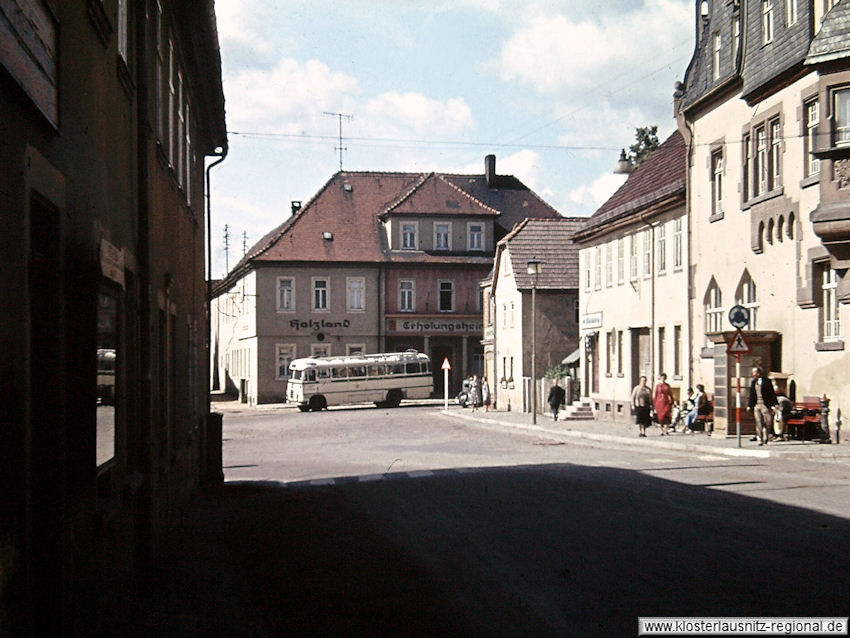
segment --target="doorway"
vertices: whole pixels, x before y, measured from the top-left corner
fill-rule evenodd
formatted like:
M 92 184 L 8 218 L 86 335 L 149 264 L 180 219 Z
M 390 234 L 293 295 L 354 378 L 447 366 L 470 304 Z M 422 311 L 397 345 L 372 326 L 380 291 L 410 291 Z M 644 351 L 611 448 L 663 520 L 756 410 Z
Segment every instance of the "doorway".
M 632 387 L 638 385 L 641 376 L 646 376 L 651 387 L 652 381 L 652 364 L 650 336 L 649 328 L 633 328 L 631 331 L 631 381 Z

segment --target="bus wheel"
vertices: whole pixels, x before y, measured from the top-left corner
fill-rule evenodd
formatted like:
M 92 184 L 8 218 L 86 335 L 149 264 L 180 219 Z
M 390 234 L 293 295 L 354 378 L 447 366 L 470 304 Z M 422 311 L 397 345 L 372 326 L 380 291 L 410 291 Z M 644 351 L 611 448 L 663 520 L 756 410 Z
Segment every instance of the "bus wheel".
M 327 408 L 327 403 L 325 398 L 321 395 L 315 395 L 310 398 L 309 403 L 309 409 L 313 411 L 320 411 L 323 409 Z
M 393 389 L 388 392 L 386 400 L 386 405 L 389 407 L 398 407 L 400 404 L 403 397 L 402 392 L 397 389 Z

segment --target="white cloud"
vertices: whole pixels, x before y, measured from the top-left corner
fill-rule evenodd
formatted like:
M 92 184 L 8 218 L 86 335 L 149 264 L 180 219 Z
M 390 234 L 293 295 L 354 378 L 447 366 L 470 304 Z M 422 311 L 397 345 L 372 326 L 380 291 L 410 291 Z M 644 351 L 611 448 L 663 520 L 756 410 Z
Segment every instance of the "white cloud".
M 618 81 L 634 80 L 637 67 L 644 69 L 666 62 L 681 49 L 691 45 L 692 16 L 690 4 L 679 0 L 648 0 L 644 3 L 635 3 L 630 11 L 610 11 L 606 14 L 581 12 L 579 18 L 573 18 L 563 13 L 553 14 L 531 13 L 522 26 L 503 45 L 499 62 L 503 79 L 531 86 L 541 93 L 583 90 L 600 87 L 605 83 L 615 86 Z
M 438 132 L 442 135 L 453 136 L 459 135 L 473 125 L 472 111 L 462 98 L 450 98 L 444 102 L 430 98 L 420 93 L 409 93 L 386 92 L 368 101 L 365 106 L 365 111 L 374 124 L 367 128 L 380 129 L 389 127 L 400 132 L 405 131 L 404 135 L 419 135 Z
M 297 133 L 318 129 L 316 125 L 324 110 L 337 111 L 359 94 L 360 90 L 357 79 L 345 74 L 332 71 L 326 64 L 312 59 L 303 63 L 293 59 L 283 59 L 271 70 L 255 69 L 243 70 L 233 76 L 225 78 L 226 105 L 229 129 L 236 130 L 247 128 L 264 132 Z
M 614 192 L 624 183 L 627 176 L 610 173 L 602 174 L 602 175 L 590 183 L 581 185 L 577 188 L 570 191 L 568 198 L 571 203 L 586 214 L 592 214 L 615 193 Z
M 216 0 L 215 5 L 216 20 L 219 37 L 223 44 L 233 43 L 247 47 L 256 52 L 266 55 L 271 54 L 276 48 L 274 42 L 260 34 L 264 31 L 262 17 L 257 15 L 260 7 L 241 0 Z M 252 24 L 260 17 L 259 29 Z

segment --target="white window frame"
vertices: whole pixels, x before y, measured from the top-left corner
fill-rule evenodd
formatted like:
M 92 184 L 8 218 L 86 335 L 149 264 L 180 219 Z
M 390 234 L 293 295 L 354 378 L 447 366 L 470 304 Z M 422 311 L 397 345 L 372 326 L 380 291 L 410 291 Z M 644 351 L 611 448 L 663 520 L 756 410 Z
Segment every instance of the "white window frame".
M 455 312 L 455 293 L 456 295 L 454 280 L 439 279 L 438 282 L 438 311 L 442 313 Z M 450 299 L 451 303 L 450 309 L 443 309 L 442 304 L 443 299 L 444 285 L 448 285 L 449 286 L 448 290 L 451 295 Z
M 582 253 L 584 261 L 584 267 L 585 291 L 590 291 L 592 286 L 592 254 L 590 250 L 583 250 Z
M 277 302 L 277 312 L 282 313 L 291 313 L 296 311 L 295 295 L 296 283 L 295 278 L 291 276 L 280 276 L 276 278 Z M 289 291 L 290 291 L 289 298 L 289 304 L 284 304 L 283 288 L 282 284 L 287 281 L 290 282 Z
M 732 69 L 736 68 L 737 59 L 740 48 L 741 38 L 741 22 L 740 15 L 736 15 L 733 19 L 732 24 L 732 37 L 731 60 Z
M 736 298 L 736 303 L 748 308 L 750 315 L 747 330 L 754 330 L 758 329 L 758 311 L 759 307 L 758 294 L 758 287 L 748 272 L 742 280 Z
M 644 278 L 648 278 L 652 276 L 652 235 L 651 230 L 647 229 L 643 231 L 643 259 L 644 263 L 643 274 Z
M 485 227 L 483 223 L 479 222 L 468 222 L 467 226 L 468 246 L 468 251 L 484 251 L 485 241 Z M 480 231 L 476 232 L 472 229 L 477 227 Z M 473 239 L 477 237 L 477 242 Z
M 781 166 L 782 162 L 782 143 L 781 126 L 779 118 L 768 121 L 770 152 L 769 165 L 769 187 L 771 191 L 782 186 L 782 170 Z
M 347 311 L 354 313 L 362 313 L 366 311 L 366 302 L 365 277 L 346 277 L 347 303 Z M 359 305 L 357 302 L 357 294 L 359 291 Z M 359 290 L 356 288 L 359 284 Z
M 767 128 L 765 123 L 755 130 L 755 150 L 754 185 L 757 189 L 754 195 L 761 195 L 767 192 L 769 171 L 768 162 L 768 149 Z
M 313 312 L 330 312 L 330 279 L 327 277 L 311 277 L 311 285 L 312 299 L 311 304 Z M 318 305 L 319 298 L 317 294 L 320 290 L 324 290 L 324 306 Z M 324 282 L 325 284 L 324 288 L 320 288 L 316 285 L 320 282 Z
M 706 334 L 714 332 L 718 332 L 722 331 L 723 325 L 722 291 L 716 281 L 713 281 L 707 293 L 708 299 L 705 305 L 705 328 Z
M 834 146 L 841 146 L 850 145 L 850 87 L 843 87 L 832 92 L 833 105 L 834 133 Z
M 790 26 L 794 24 L 798 21 L 799 9 L 798 0 L 786 0 L 787 15 L 786 16 L 786 25 Z
M 774 0 L 762 0 L 762 44 L 765 45 L 773 42 L 775 25 L 774 12 Z
M 665 274 L 667 261 L 666 254 L 666 223 L 662 223 L 658 225 L 656 232 L 658 257 L 658 274 Z
M 674 246 L 674 265 L 673 263 L 674 270 L 680 270 L 683 266 L 683 236 L 682 229 L 683 225 L 682 221 L 683 217 L 679 217 L 674 220 L 673 248 Z
M 401 250 L 418 250 L 418 222 L 413 221 L 411 222 L 405 221 L 401 223 Z
M 719 79 L 721 75 L 721 67 L 722 37 L 719 31 L 713 34 L 713 67 L 712 72 L 713 80 L 715 81 Z
M 613 244 L 609 242 L 605 246 L 606 261 L 605 266 L 605 279 L 607 288 L 613 286 Z
M 625 239 L 620 237 L 617 241 L 617 280 L 618 284 L 624 283 L 625 273 L 624 261 L 625 257 L 624 252 L 625 248 L 624 245 Z
M 724 149 L 721 147 L 711 152 L 711 172 L 712 202 L 712 216 L 723 215 L 723 185 L 724 163 Z
M 365 349 L 365 344 L 346 344 L 346 356 L 350 356 L 358 354 L 365 354 L 366 350 Z
M 828 262 L 823 262 L 822 267 L 823 318 L 822 332 L 823 330 L 823 341 L 836 341 L 841 339 L 840 309 L 840 305 L 837 293 L 838 281 L 839 279 L 836 270 L 832 268 Z
M 813 155 L 817 142 L 817 134 L 820 121 L 820 116 L 819 99 L 816 97 L 804 103 L 805 129 L 804 137 L 806 176 L 808 177 L 820 174 L 820 160 Z
M 290 375 L 288 371 L 289 365 L 296 358 L 296 344 L 287 343 L 285 344 L 276 344 L 276 355 L 275 359 L 276 365 L 276 379 L 281 380 L 288 379 Z M 281 374 L 281 366 L 282 354 L 288 350 L 288 361 L 284 369 L 284 374 Z
M 414 312 L 416 307 L 415 280 L 409 279 L 399 280 L 399 295 L 398 306 L 400 312 Z M 405 283 L 410 285 L 409 290 L 404 287 Z M 409 304 L 405 304 L 406 298 L 408 297 Z
M 452 222 L 434 222 L 434 236 L 433 238 L 435 251 L 452 251 Z M 445 236 L 445 246 L 442 246 L 443 242 L 438 240 L 440 236 Z M 445 227 L 445 232 L 440 232 L 440 227 Z
M 594 290 L 600 290 L 602 286 L 602 249 L 601 245 L 596 245 L 594 252 Z
M 630 280 L 635 282 L 638 278 L 638 237 L 636 233 L 630 236 Z

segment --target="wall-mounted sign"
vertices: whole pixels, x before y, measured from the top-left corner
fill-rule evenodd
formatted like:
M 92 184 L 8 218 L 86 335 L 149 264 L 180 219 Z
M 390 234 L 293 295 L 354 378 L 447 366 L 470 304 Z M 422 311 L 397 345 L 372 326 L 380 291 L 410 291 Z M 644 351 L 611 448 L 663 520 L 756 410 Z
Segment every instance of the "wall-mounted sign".
M 421 318 L 401 319 L 387 319 L 387 329 L 389 333 L 418 334 L 442 334 L 481 335 L 483 331 L 483 321 L 474 319 L 457 319 L 437 317 L 432 318 L 425 317 Z
M 302 330 L 306 330 L 315 331 L 323 329 L 344 328 L 350 327 L 351 323 L 348 319 L 336 321 L 332 320 L 302 320 L 294 319 L 290 321 L 290 327 L 297 331 Z
M 100 262 L 102 275 L 124 287 L 124 255 L 122 250 L 107 241 L 102 239 L 100 243 Z
M 581 316 L 581 330 L 592 330 L 602 328 L 602 312 L 587 313 Z

